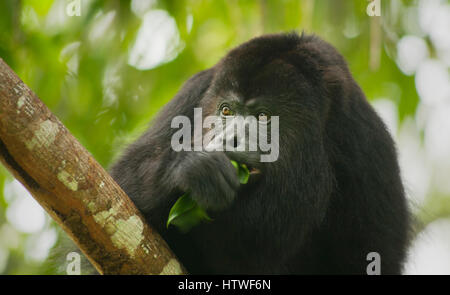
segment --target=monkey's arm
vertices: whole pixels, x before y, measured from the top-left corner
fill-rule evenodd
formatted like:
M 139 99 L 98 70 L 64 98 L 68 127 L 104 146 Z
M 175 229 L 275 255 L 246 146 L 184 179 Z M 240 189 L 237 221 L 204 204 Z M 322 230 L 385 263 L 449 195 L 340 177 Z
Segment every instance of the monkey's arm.
M 211 69 L 199 73 L 190 78 L 172 100 L 164 107 L 153 121 L 150 128 L 134 143 L 129 146 L 115 164 L 110 168 L 110 173 L 115 180 L 133 201 L 136 205 L 147 217 L 152 225 L 158 227 L 162 226 L 161 220 L 168 217 L 158 216 L 167 212 L 182 192 L 175 187 L 174 168 L 178 167 L 182 158 L 179 154 L 171 149 L 171 137 L 176 130 L 171 128 L 171 119 L 176 116 L 187 116 L 193 123 L 194 109 L 199 103 L 209 86 L 213 76 L 213 70 Z

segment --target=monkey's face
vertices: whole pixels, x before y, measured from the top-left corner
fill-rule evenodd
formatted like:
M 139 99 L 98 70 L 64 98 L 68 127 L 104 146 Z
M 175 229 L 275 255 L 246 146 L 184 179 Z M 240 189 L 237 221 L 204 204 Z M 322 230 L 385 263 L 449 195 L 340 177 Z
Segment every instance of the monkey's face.
M 242 164 L 246 164 L 252 174 L 256 175 L 261 173 L 265 163 L 269 154 L 273 154 L 271 161 L 275 161 L 278 156 L 278 117 L 272 117 L 273 112 L 269 104 L 265 104 L 263 99 L 253 99 L 246 101 L 235 93 L 230 92 L 225 94 L 218 95 L 212 94 L 203 101 L 203 142 L 204 146 L 207 151 L 223 151 L 230 159 Z
M 234 93 L 230 93 L 227 95 L 221 96 L 216 99 L 214 112 L 217 118 L 220 118 L 223 128 L 224 133 L 221 137 L 225 152 L 228 157 L 236 161 L 247 165 L 252 175 L 260 174 L 264 168 L 266 162 L 273 162 L 277 160 L 279 153 L 278 147 L 279 129 L 279 119 L 270 101 L 263 98 L 253 98 L 246 101 Z
M 221 146 L 229 158 L 245 164 L 253 169 L 253 173 L 264 173 L 267 167 L 277 162 L 280 155 L 284 153 L 286 157 L 294 149 L 298 150 L 300 146 L 299 142 L 304 134 L 309 134 L 303 130 L 308 128 L 308 124 L 315 125 L 311 122 L 305 122 L 305 118 L 311 118 L 312 111 L 307 110 L 314 106 L 307 103 L 308 97 L 314 97 L 313 90 L 301 74 L 297 72 L 295 67 L 284 62 L 274 61 L 262 66 L 254 77 L 244 78 L 236 72 L 226 74 L 218 72 L 215 79 L 202 100 L 201 105 L 203 112 L 203 122 L 207 121 L 208 116 L 214 116 L 219 119 L 222 126 L 223 132 L 209 137 L 209 141 L 220 138 L 213 143 Z M 205 131 L 210 133 L 211 126 Z M 217 127 L 215 122 L 213 128 Z

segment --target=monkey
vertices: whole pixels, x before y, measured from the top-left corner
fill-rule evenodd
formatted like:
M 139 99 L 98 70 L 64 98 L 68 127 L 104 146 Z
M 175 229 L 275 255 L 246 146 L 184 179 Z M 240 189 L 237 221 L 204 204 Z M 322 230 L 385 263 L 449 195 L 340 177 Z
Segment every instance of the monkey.
M 401 274 L 409 239 L 410 215 L 402 183 L 395 144 L 382 120 L 373 109 L 352 75 L 343 56 L 331 45 L 315 35 L 293 33 L 264 35 L 254 38 L 231 50 L 215 65 L 196 74 L 187 81 L 173 99 L 165 105 L 144 134 L 127 148 L 109 170 L 111 175 L 144 215 L 148 223 L 158 231 L 191 274 L 367 274 L 369 253 L 378 253 L 381 260 L 381 274 Z M 177 130 L 171 126 L 174 117 L 183 116 L 194 122 L 195 108 L 201 109 L 203 118 L 210 115 L 219 117 L 252 116 L 270 126 L 276 116 L 279 123 L 279 155 L 275 161 L 264 162 L 260 161 L 261 151 L 206 151 L 202 150 L 176 151 L 171 147 L 171 140 Z M 186 233 L 182 233 L 174 226 L 165 226 L 170 209 L 180 196 L 189 191 L 193 200 L 211 216 L 212 222 L 202 222 Z M 230 160 L 246 164 L 250 172 L 249 182 L 242 185 Z

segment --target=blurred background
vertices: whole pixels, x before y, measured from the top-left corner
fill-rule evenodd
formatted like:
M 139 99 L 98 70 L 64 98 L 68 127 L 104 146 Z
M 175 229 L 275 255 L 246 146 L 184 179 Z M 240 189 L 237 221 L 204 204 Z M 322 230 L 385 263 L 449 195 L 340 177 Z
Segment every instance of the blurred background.
M 236 0 L 115 0 L 111 1 L 89 0 L 1 0 L 0 5 L 0 55 L 106 169 L 124 146 L 137 137 L 160 108 L 169 101 L 190 76 L 213 65 L 231 48 L 259 34 L 297 30 L 315 33 L 331 43 L 344 55 L 355 78 L 375 108 L 387 124 L 398 146 L 402 174 L 413 214 L 417 217 L 418 223 L 405 271 L 406 274 L 450 274 L 450 0 L 381 0 L 372 3 L 374 9 L 367 12 L 368 0 L 281 0 L 240 1 Z M 58 266 L 48 262 L 49 251 L 64 234 L 27 192 L 4 168 L 0 166 L 0 274 L 59 274 Z

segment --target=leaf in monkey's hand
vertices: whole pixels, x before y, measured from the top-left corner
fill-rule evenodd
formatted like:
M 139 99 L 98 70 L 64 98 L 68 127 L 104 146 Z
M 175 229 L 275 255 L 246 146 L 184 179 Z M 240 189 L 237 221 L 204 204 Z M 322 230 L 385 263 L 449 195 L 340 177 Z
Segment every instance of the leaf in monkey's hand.
M 195 226 L 203 220 L 211 221 L 212 220 L 207 214 L 204 209 L 198 206 L 198 205 L 189 195 L 189 193 L 185 193 L 184 195 L 180 197 L 177 201 L 172 207 L 170 211 L 166 226 L 169 227 L 170 223 L 179 228 L 182 233 L 187 233 L 191 228 Z
M 240 181 L 241 184 L 246 184 L 248 182 L 249 176 L 250 174 L 248 169 L 246 165 L 244 164 L 240 164 L 239 167 L 238 174 Z
M 233 166 L 236 168 L 237 172 L 239 172 L 239 165 L 236 161 L 232 160 L 230 160 Z
M 240 164 L 233 160 L 231 160 L 232 165 L 236 168 L 241 185 L 242 184 L 246 184 L 248 181 L 250 173 L 246 165 L 244 164 Z
M 202 208 L 190 197 L 189 193 L 186 193 L 180 197 L 172 207 L 169 213 L 169 216 L 166 224 L 167 228 L 171 224 L 177 227 L 182 233 L 186 233 L 190 231 L 192 227 L 196 226 L 198 224 L 203 220 L 212 221 L 212 220 Z M 231 160 L 232 165 L 235 167 L 241 184 L 246 184 L 248 181 L 250 173 L 246 165 L 244 164 L 240 164 L 235 161 Z

